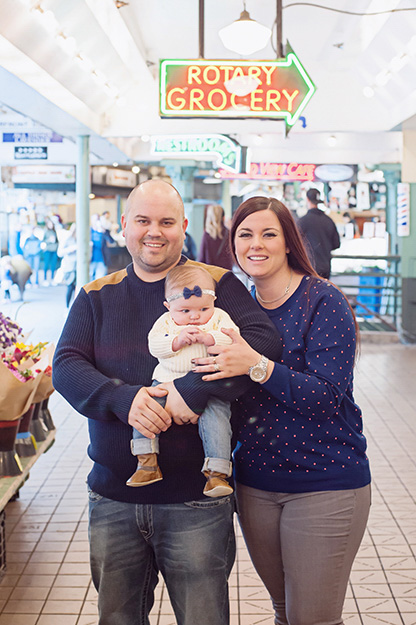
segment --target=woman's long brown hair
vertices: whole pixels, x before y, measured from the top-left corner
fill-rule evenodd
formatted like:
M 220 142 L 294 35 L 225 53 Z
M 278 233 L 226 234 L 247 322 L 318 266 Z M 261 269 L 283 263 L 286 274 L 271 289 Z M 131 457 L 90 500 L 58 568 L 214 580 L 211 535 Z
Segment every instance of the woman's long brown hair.
M 278 219 L 282 229 L 286 245 L 289 250 L 288 257 L 288 264 L 294 271 L 309 276 L 313 276 L 319 278 L 324 281 L 325 279 L 320 277 L 314 269 L 309 259 L 302 237 L 294 219 L 289 209 L 281 202 L 275 198 L 270 198 L 259 196 L 254 196 L 241 204 L 236 211 L 233 216 L 230 232 L 230 248 L 236 264 L 246 273 L 239 263 L 236 255 L 235 244 L 236 232 L 241 223 L 250 215 L 254 213 L 266 210 L 270 210 L 275 214 Z M 359 354 L 359 328 L 355 314 L 348 299 L 338 286 L 334 285 L 344 296 L 347 302 L 353 316 L 356 333 L 356 354 Z

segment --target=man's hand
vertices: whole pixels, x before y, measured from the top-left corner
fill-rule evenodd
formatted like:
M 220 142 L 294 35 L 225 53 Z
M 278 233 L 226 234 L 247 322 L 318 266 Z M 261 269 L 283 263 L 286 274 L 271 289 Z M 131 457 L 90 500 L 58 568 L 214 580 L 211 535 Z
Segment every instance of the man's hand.
M 189 408 L 177 390 L 172 382 L 160 384 L 157 388 L 165 389 L 168 393 L 165 409 L 170 415 L 175 423 L 180 425 L 192 423 L 194 424 L 198 422 L 199 416 Z
M 166 431 L 171 424 L 171 419 L 169 413 L 152 397 L 165 397 L 166 391 L 160 386 L 153 386 L 151 387 L 142 387 L 135 396 L 129 412 L 128 423 L 132 426 L 147 438 L 153 438 L 162 431 Z

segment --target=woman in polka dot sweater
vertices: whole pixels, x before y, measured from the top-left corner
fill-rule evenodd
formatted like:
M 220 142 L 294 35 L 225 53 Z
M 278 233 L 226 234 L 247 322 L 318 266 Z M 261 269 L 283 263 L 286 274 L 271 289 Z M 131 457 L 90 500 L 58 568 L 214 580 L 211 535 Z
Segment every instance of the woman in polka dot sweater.
M 253 197 L 242 204 L 235 213 L 231 229 L 232 247 L 237 263 L 254 281 L 253 296 L 275 324 L 283 339 L 283 358 L 277 363 L 269 361 L 231 331 L 226 331 L 233 339 L 232 346 L 209 348 L 211 358 L 199 360 L 199 369 L 206 372 L 206 380 L 248 373 L 257 382 L 236 402 L 234 420 L 239 442 L 234 455 L 239 517 L 245 539 L 255 567 L 271 596 L 275 612 L 275 625 L 338 625 L 343 623 L 342 611 L 351 567 L 364 533 L 370 506 L 370 473 L 360 410 L 353 398 L 353 371 L 356 348 L 356 326 L 353 313 L 344 295 L 331 283 L 318 277 L 310 264 L 299 233 L 289 210 L 275 198 Z

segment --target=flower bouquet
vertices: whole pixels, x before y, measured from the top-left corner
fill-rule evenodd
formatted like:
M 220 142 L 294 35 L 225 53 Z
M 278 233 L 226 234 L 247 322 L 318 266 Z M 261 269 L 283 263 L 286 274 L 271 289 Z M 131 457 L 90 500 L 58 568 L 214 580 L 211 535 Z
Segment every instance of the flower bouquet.
M 37 449 L 37 444 L 34 435 L 31 433 L 30 428 L 33 416 L 35 406 L 33 403 L 28 410 L 22 416 L 19 420 L 19 424 L 16 436 L 15 449 L 20 458 L 28 457 L 36 455 Z
M 54 351 L 54 346 L 45 344 L 43 348 L 41 358 L 36 364 L 36 371 L 38 372 L 39 382 L 33 400 L 35 407 L 30 430 L 37 441 L 45 440 L 47 435 L 48 431 L 55 429 L 51 414 L 47 406 L 49 397 L 53 393 L 54 389 L 52 382 L 52 362 Z
M 53 393 L 54 389 L 52 382 L 52 361 L 54 353 L 54 345 L 43 343 L 41 349 L 41 355 L 36 363 L 35 371 L 40 379 L 33 400 L 34 403 L 44 402 Z
M 9 318 L 0 313 L 0 476 L 14 476 L 22 473 L 22 467 L 17 452 L 24 446 L 23 456 L 36 454 L 36 440 L 45 440 L 48 429 L 39 417 L 42 404 L 49 397 L 53 390 L 51 375 L 52 371 L 51 366 L 54 347 L 48 343 L 26 344 L 22 338 L 22 329 Z M 34 425 L 35 412 L 38 419 Z
M 16 343 L 13 350 L 11 345 L 0 357 L 0 421 L 9 421 L 17 419 L 27 411 L 32 403 L 34 403 L 34 398 L 41 379 L 39 375 L 42 371 L 36 364 L 39 360 L 41 351 L 46 344 L 39 344 L 35 346 L 27 346 L 21 343 Z
M 52 369 L 51 365 L 54 351 L 54 346 L 46 343 L 39 343 L 35 345 L 27 345 L 23 343 L 16 343 L 14 347 L 14 351 L 3 355 L 3 362 L 8 368 L 17 380 L 21 382 L 20 390 L 23 394 L 24 388 L 29 388 L 27 384 L 32 384 L 31 391 L 25 403 L 34 404 L 35 408 L 30 426 L 30 432 L 38 442 L 45 440 L 49 429 L 54 429 L 53 423 L 50 418 L 47 425 L 43 419 L 44 411 L 41 410 L 43 402 L 50 396 L 54 389 L 52 383 Z M 25 411 L 17 416 L 26 413 L 26 409 Z
M 16 346 L 9 346 L 0 358 L 0 475 L 4 477 L 20 475 L 23 471 L 19 457 L 16 452 L 16 439 L 20 423 L 20 417 L 28 411 L 31 405 L 39 380 L 30 368 L 32 360 L 27 360 L 20 347 Z
M 0 313 L 0 476 L 18 475 L 23 471 L 16 452 L 22 445 L 26 448 L 23 456 L 36 454 L 36 440 L 45 440 L 49 428 L 42 421 L 40 412 L 43 402 L 47 401 L 53 390 L 51 374 L 51 368 L 54 346 L 47 343 L 27 344 L 27 338 L 22 338 L 22 329 L 9 318 Z

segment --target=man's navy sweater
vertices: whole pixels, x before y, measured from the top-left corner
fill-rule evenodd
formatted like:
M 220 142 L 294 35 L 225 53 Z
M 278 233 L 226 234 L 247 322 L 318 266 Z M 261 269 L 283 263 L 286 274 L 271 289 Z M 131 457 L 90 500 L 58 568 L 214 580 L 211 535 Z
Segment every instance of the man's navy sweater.
M 151 385 L 153 371 L 158 361 L 148 351 L 147 336 L 156 319 L 164 312 L 164 279 L 154 282 L 143 282 L 135 273 L 131 264 L 126 269 L 109 275 L 83 287 L 73 304 L 56 349 L 53 367 L 53 384 L 75 409 L 89 419 L 90 444 L 87 452 L 95 464 L 88 477 L 88 486 L 98 494 L 114 500 L 137 503 L 172 503 L 201 499 L 205 479 L 201 472 L 204 458 L 203 448 L 196 425 L 180 426 L 173 423 L 160 437 L 159 462 L 164 480 L 142 488 L 126 487 L 126 481 L 136 468 L 137 461 L 130 451 L 131 428 L 128 424 L 128 415 L 132 401 L 141 387 Z M 240 329 L 241 334 L 258 352 L 278 361 L 281 351 L 281 340 L 274 326 L 253 300 L 245 287 L 232 273 L 215 267 L 205 266 L 217 282 L 217 306 L 227 311 Z M 174 382 L 176 387 L 189 407 L 196 413 L 202 413 L 210 394 L 226 400 L 233 400 L 245 390 L 250 382 L 247 376 L 212 382 L 204 382 L 201 375 L 192 372 Z M 197 264 L 182 257 L 182 262 Z

